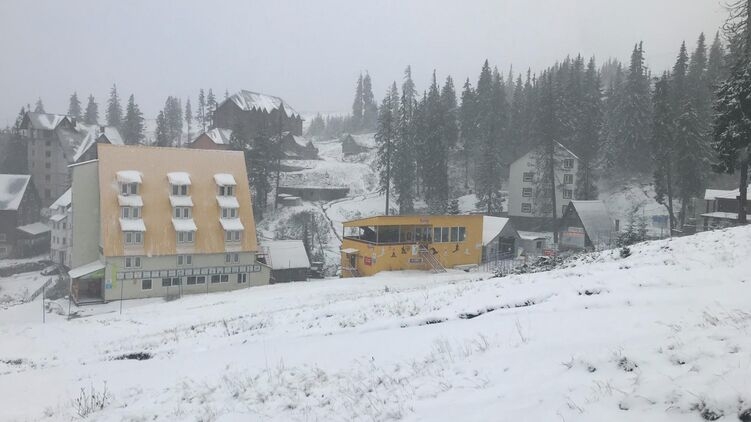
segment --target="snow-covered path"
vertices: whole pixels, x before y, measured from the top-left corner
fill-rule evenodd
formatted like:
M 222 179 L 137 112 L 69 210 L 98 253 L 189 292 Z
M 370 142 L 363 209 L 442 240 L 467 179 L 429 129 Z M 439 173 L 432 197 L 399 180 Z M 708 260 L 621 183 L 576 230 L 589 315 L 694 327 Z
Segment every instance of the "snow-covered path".
M 130 302 L 121 317 L 115 304 L 103 305 L 95 315 L 68 321 L 53 315 L 42 326 L 36 306 L 22 305 L 0 312 L 0 396 L 4 400 L 1 419 L 70 419 L 72 399 L 81 388 L 102 389 L 105 381 L 113 399 L 93 420 L 263 420 L 454 420 L 699 421 L 722 414 L 730 421 L 751 404 L 751 313 L 748 308 L 751 286 L 746 245 L 751 241 L 751 227 L 633 246 L 631 256 L 622 259 L 616 250 L 584 257 L 556 271 L 494 279 L 478 274 L 385 273 L 375 277 L 269 286 L 222 294 L 191 296 L 170 302 Z M 149 360 L 117 360 L 128 353 L 149 353 Z

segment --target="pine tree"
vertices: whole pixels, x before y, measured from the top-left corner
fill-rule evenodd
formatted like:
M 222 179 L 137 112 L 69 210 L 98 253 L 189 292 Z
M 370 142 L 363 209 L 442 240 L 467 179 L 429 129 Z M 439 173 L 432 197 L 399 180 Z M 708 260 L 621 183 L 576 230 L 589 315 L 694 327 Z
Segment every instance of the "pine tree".
M 477 145 L 475 149 L 475 180 L 476 194 L 479 206 L 487 209 L 487 214 L 492 215 L 499 213 L 500 193 L 503 168 L 502 149 L 504 130 L 503 123 L 507 117 L 505 107 L 506 102 L 500 79 L 491 72 L 487 59 L 483 66 L 478 80 L 476 92 L 477 100 Z
M 214 114 L 217 108 L 217 104 L 215 96 L 210 88 L 208 92 L 206 103 L 206 125 L 210 127 L 215 127 Z
M 424 195 L 430 214 L 444 214 L 448 205 L 448 149 L 447 138 L 442 126 L 447 119 L 446 111 L 442 106 L 439 88 L 434 70 L 431 86 L 428 91 L 425 112 L 425 128 L 424 160 L 422 160 L 423 182 L 425 189 Z
M 68 112 L 68 115 L 76 119 L 80 120 L 82 116 L 81 104 L 77 96 L 76 91 L 70 96 Z
M 34 113 L 45 113 L 45 111 L 43 103 L 41 98 L 39 97 L 35 105 Z
M 224 98 L 226 101 L 229 97 L 229 93 L 227 89 L 225 89 Z
M 175 146 L 182 147 L 182 108 L 179 100 L 175 97 L 169 96 L 165 103 L 164 114 L 169 142 L 170 146 Z
M 458 199 L 452 199 L 449 204 L 447 212 L 450 215 L 458 215 L 461 213 Z
M 715 36 L 714 40 L 709 50 L 709 54 L 707 66 L 707 78 L 709 84 L 713 91 L 719 86 L 720 82 L 727 78 L 727 74 L 725 62 L 725 51 L 718 32 Z
M 639 43 L 634 48 L 628 73 L 620 97 L 616 112 L 621 114 L 620 125 L 616 129 L 615 135 L 620 145 L 619 167 L 628 172 L 646 172 L 650 170 L 651 162 L 643 159 L 643 152 L 649 150 L 649 142 L 651 138 L 651 102 L 650 83 L 647 69 L 644 65 L 644 55 L 643 44 Z
M 144 137 L 144 118 L 138 106 L 135 102 L 133 93 L 131 94 L 128 99 L 125 116 L 122 125 L 122 133 L 124 142 L 129 145 L 139 144 L 143 143 Z
M 397 121 L 399 95 L 395 81 L 392 86 L 383 99 L 379 112 L 377 130 L 375 137 L 376 143 L 378 147 L 376 163 L 379 174 L 379 185 L 380 191 L 386 195 L 385 215 L 389 215 L 392 182 L 394 177 L 392 168 L 393 166 L 393 159 L 394 145 L 397 135 L 398 128 Z
M 596 199 L 598 195 L 596 183 L 597 177 L 595 171 L 599 157 L 602 140 L 602 113 L 603 107 L 600 77 L 596 68 L 595 59 L 591 58 L 587 67 L 580 90 L 581 100 L 576 117 L 575 140 L 573 147 L 580 160 L 579 170 L 576 179 L 576 191 L 575 198 L 583 200 L 591 200 Z
M 184 119 L 186 123 L 187 135 L 187 142 L 191 142 L 191 127 L 193 119 L 193 115 L 191 105 L 189 97 L 186 102 L 184 113 Z
M 88 101 L 84 117 L 84 123 L 91 125 L 97 125 L 99 116 L 98 109 L 98 105 L 96 102 L 94 97 L 90 94 L 88 98 Z
M 468 77 L 464 85 L 459 113 L 460 136 L 462 145 L 462 152 L 464 160 L 464 185 L 465 189 L 469 188 L 469 178 L 470 174 L 474 174 L 473 160 L 471 158 L 476 155 L 477 135 L 477 127 L 478 107 L 476 94 L 470 83 Z
M 520 74 L 515 83 L 511 84 L 513 80 L 509 80 L 509 90 L 513 89 L 510 100 L 509 115 L 509 125 L 507 134 L 509 147 L 509 156 L 513 159 L 518 158 L 526 149 L 525 143 L 529 141 L 525 136 L 525 130 L 527 115 L 524 85 Z
M 319 112 L 311 121 L 310 125 L 308 128 L 307 135 L 316 137 L 321 136 L 324 132 L 326 128 L 326 124 L 323 118 Z
M 362 120 L 363 130 L 368 131 L 375 130 L 379 116 L 378 112 L 378 108 L 373 95 L 370 75 L 367 72 L 363 79 L 362 88 L 363 119 Z
M 555 174 L 557 163 L 557 143 L 555 139 L 556 121 L 556 100 L 553 74 L 551 69 L 541 75 L 537 86 L 539 94 L 538 110 L 535 123 L 539 128 L 539 144 L 535 158 L 538 177 L 535 193 L 535 210 L 538 215 L 551 216 L 554 223 L 558 220 L 558 207 L 556 195 L 557 185 Z M 554 231 L 554 243 L 558 244 L 558 236 Z
M 623 93 L 623 88 L 625 76 L 621 67 L 617 67 L 610 70 L 609 83 L 603 103 L 603 149 L 604 167 L 609 171 L 618 169 L 620 165 L 619 160 L 619 155 L 622 148 L 620 133 L 624 121 L 623 116 L 620 112 L 619 106 Z
M 356 89 L 355 98 L 353 102 L 352 111 L 352 128 L 354 132 L 358 131 L 362 128 L 364 115 L 363 117 L 364 110 L 363 97 L 363 78 L 361 73 L 358 79 Z
M 206 130 L 206 125 L 207 121 L 206 116 L 206 100 L 203 88 L 199 89 L 198 106 L 196 116 L 196 120 L 201 126 L 204 133 Z
M 659 203 L 666 206 L 669 214 L 671 231 L 676 227 L 676 219 L 673 205 L 675 172 L 674 167 L 675 132 L 674 115 L 672 108 L 672 96 L 670 92 L 670 77 L 667 72 L 655 83 L 652 141 L 652 154 L 654 161 L 655 200 Z
M 417 124 L 415 115 L 417 106 L 416 91 L 411 74 L 411 67 L 405 68 L 401 97 L 399 103 L 396 140 L 394 141 L 393 162 L 392 166 L 394 195 L 399 208 L 399 214 L 408 214 L 414 212 L 415 188 L 417 176 L 416 171 L 416 136 Z
M 702 122 L 693 104 L 689 101 L 685 103 L 676 122 L 676 161 L 675 165 L 676 171 L 676 193 L 681 201 L 680 225 L 683 229 L 686 221 L 688 206 L 691 199 L 699 196 L 703 192 L 705 176 L 703 169 L 707 167 L 709 153 L 705 138 L 706 128 L 702 126 Z
M 161 147 L 167 147 L 172 146 L 168 131 L 167 123 L 164 111 L 160 111 L 157 117 L 156 122 L 155 141 L 155 145 Z
M 442 129 L 446 145 L 451 148 L 455 147 L 458 141 L 459 132 L 458 123 L 458 110 L 456 94 L 452 77 L 447 75 L 446 81 L 443 86 L 440 95 L 440 100 L 443 111 L 446 117 Z
M 107 124 L 118 128 L 121 126 L 122 120 L 122 109 L 117 91 L 116 85 L 114 83 L 110 91 L 110 96 L 108 102 L 106 113 Z

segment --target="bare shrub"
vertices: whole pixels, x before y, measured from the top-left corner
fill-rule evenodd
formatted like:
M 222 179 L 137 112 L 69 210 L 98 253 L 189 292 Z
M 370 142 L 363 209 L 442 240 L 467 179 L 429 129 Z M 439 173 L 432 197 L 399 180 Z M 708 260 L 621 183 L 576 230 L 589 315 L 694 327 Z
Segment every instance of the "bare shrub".
M 72 406 L 75 414 L 81 418 L 86 418 L 91 414 L 105 408 L 111 402 L 111 395 L 107 389 L 107 385 L 105 381 L 101 391 L 98 390 L 91 384 L 88 389 L 82 387 L 78 396 L 72 400 Z

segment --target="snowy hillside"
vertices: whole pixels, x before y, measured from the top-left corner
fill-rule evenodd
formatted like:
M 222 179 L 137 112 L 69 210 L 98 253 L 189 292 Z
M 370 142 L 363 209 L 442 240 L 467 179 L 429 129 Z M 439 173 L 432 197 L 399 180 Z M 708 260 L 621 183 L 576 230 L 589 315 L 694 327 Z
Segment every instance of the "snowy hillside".
M 748 306 L 751 284 L 747 246 L 751 241 L 751 226 L 634 246 L 626 259 L 617 250 L 584 256 L 555 271 L 495 279 L 479 274 L 384 273 L 377 277 L 267 286 L 240 291 L 187 297 L 169 302 L 159 300 L 126 302 L 122 316 L 116 303 L 77 310 L 80 317 L 69 321 L 52 313 L 42 325 L 38 301 L 0 311 L 0 393 L 3 398 L 2 420 L 70 420 L 80 408 L 72 403 L 82 390 L 101 393 L 106 386 L 109 397 L 90 420 L 112 421 L 131 420 L 256 420 L 559 421 L 665 421 L 738 420 L 738 414 L 751 407 L 751 317 Z

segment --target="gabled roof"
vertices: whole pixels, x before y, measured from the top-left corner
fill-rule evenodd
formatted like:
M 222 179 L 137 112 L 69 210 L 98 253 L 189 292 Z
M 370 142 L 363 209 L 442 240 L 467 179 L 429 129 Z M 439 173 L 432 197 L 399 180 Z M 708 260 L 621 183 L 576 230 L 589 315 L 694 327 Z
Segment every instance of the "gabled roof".
M 740 189 L 728 190 L 706 189 L 704 198 L 705 200 L 726 199 L 737 199 L 740 194 Z M 751 191 L 751 185 L 748 186 L 749 191 Z
M 117 145 L 124 145 L 124 142 L 117 128 L 113 126 L 108 126 L 88 125 L 80 123 L 76 125 L 76 130 L 81 138 L 81 140 L 76 144 L 73 156 L 73 162 L 77 162 L 89 149 L 99 141 L 103 135 L 110 144 Z
M 27 189 L 28 188 L 31 176 L 27 175 L 22 175 L 0 174 L 0 211 L 13 211 L 17 210 Z
M 49 206 L 50 209 L 54 209 L 60 207 L 66 207 L 70 205 L 71 204 L 72 194 L 72 189 L 70 188 L 65 192 Z
M 599 237 L 613 232 L 613 223 L 604 202 L 601 200 L 582 201 L 572 200 L 571 204 L 579 217 L 590 240 L 594 242 Z
M 310 268 L 310 263 L 302 240 L 276 240 L 274 241 L 265 241 L 262 246 L 268 251 L 269 257 L 269 264 L 273 270 L 300 268 Z
M 509 218 L 496 217 L 490 216 L 483 216 L 483 239 L 482 241 L 483 245 L 487 245 L 500 235 L 509 223 Z
M 555 144 L 557 149 L 569 155 L 577 160 L 581 159 L 569 149 L 561 143 L 556 141 Z M 525 157 L 529 154 L 533 153 L 541 148 L 540 146 L 536 146 L 521 154 L 516 157 L 513 162 L 519 161 Z
M 63 121 L 68 120 L 69 123 L 72 123 L 69 117 L 64 115 L 33 112 L 27 112 L 24 119 L 27 120 L 31 128 L 41 130 L 55 130 Z
M 242 110 L 246 111 L 257 110 L 264 111 L 268 113 L 281 107 L 282 107 L 288 117 L 301 116 L 290 105 L 280 98 L 275 96 L 244 90 L 243 90 L 227 98 L 220 106 L 228 101 L 232 101 Z
M 215 128 L 205 132 L 205 135 L 209 137 L 215 144 L 222 145 L 229 145 L 231 139 L 232 133 L 232 129 L 227 129 Z

